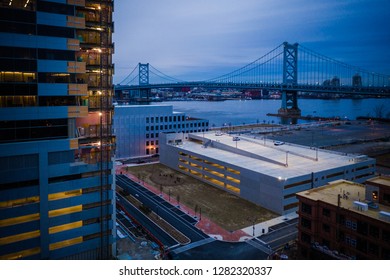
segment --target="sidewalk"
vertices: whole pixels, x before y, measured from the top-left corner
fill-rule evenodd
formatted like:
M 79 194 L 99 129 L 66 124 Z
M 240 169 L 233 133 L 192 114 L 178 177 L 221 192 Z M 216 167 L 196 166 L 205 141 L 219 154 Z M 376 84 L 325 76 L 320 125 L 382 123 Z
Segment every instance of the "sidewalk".
M 270 220 L 260 223 L 254 225 L 255 229 L 255 236 L 260 236 L 269 232 L 269 227 L 285 222 L 286 220 L 290 220 L 295 218 L 299 216 L 294 212 L 282 216 L 280 216 Z M 250 235 L 253 235 L 253 226 L 249 226 L 241 230 L 245 232 Z
M 196 227 L 200 229 L 211 237 L 218 240 L 235 242 L 247 240 L 252 238 L 252 232 L 248 234 L 249 233 L 243 230 L 238 230 L 231 232 L 226 230 L 222 228 L 207 217 L 203 216 L 199 218 L 198 224 L 197 222 Z M 158 189 L 140 180 L 140 179 L 126 171 L 126 166 L 116 166 L 116 174 L 122 174 L 127 176 L 133 180 L 139 183 L 146 188 L 156 194 L 159 195 L 172 205 L 177 206 L 178 204 L 175 198 L 171 197 L 170 200 L 168 195 L 164 193 L 161 194 Z M 180 203 L 180 209 L 184 212 L 191 216 L 195 216 L 194 210 Z

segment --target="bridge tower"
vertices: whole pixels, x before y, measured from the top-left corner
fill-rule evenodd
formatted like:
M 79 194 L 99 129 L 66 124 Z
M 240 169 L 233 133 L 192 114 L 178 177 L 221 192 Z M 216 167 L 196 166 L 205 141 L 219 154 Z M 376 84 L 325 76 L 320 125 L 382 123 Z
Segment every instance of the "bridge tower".
M 284 53 L 283 68 L 282 101 L 282 105 L 278 112 L 279 114 L 287 116 L 301 116 L 301 111 L 298 107 L 297 96 L 297 90 L 292 88 L 297 85 L 298 79 L 297 80 L 298 66 L 298 44 L 296 43 L 292 45 L 284 41 Z
M 139 85 L 149 85 L 149 63 L 145 64 L 139 63 L 138 67 L 139 71 Z
M 149 82 L 149 63 L 144 64 L 140 63 L 139 63 L 138 67 L 139 73 L 139 86 L 143 86 L 143 87 L 139 89 L 139 101 L 145 101 L 149 101 L 150 93 Z

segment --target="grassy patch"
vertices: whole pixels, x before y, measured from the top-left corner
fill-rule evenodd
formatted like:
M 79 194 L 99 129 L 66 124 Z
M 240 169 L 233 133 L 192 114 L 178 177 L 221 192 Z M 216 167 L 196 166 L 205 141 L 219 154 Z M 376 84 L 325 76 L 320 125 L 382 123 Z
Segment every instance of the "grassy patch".
M 254 218 L 257 223 L 277 217 L 277 214 L 243 199 L 190 177 L 158 163 L 154 164 L 130 167 L 127 168 L 128 171 L 142 180 L 167 194 L 170 194 L 173 199 L 179 198 L 180 203 L 184 204 L 199 213 L 200 208 L 203 216 L 206 216 L 226 230 L 233 231 L 252 225 Z

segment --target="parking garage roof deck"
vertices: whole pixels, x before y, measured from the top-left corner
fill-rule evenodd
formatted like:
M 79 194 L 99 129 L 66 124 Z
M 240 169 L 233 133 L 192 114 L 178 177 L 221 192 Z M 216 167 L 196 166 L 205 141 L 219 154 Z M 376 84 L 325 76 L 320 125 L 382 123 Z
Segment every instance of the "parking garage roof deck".
M 351 165 L 359 161 L 372 160 L 366 156 L 350 155 L 323 150 L 286 143 L 276 146 L 273 141 L 267 139 L 244 136 L 231 135 L 209 131 L 209 132 L 194 134 L 189 134 L 189 140 L 184 140 L 180 146 L 181 149 L 204 156 L 257 172 L 282 180 L 290 178 L 331 169 Z M 233 137 L 239 137 L 240 141 L 233 141 Z M 192 138 L 199 141 L 191 141 Z M 199 142 L 206 143 L 203 145 Z

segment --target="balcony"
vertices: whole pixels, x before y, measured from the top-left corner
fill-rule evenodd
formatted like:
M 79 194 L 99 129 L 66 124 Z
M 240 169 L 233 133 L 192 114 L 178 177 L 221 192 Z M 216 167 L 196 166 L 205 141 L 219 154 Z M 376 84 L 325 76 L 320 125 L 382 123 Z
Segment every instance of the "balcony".
M 80 62 L 68 61 L 67 64 L 67 72 L 70 73 L 86 73 L 86 63 L 84 62 Z
M 85 6 L 85 0 L 67 0 L 67 4 L 69 5 L 84 6 Z
M 76 39 L 67 39 L 67 49 L 70 50 L 79 51 L 80 49 L 80 41 Z
M 67 16 L 67 27 L 70 27 L 84 29 L 85 27 L 85 19 L 83 17 Z
M 88 85 L 86 84 L 68 84 L 68 95 L 74 95 L 83 96 L 87 96 L 88 94 Z
M 78 131 L 79 137 L 84 138 L 95 138 L 100 137 L 100 133 L 102 133 L 103 136 L 112 134 L 112 125 L 103 125 L 102 128 L 102 132 L 99 125 L 98 124 L 96 125 L 83 125 L 82 127 L 78 127 Z
M 87 117 L 88 115 L 88 107 L 86 106 L 68 106 L 68 117 L 70 118 Z

